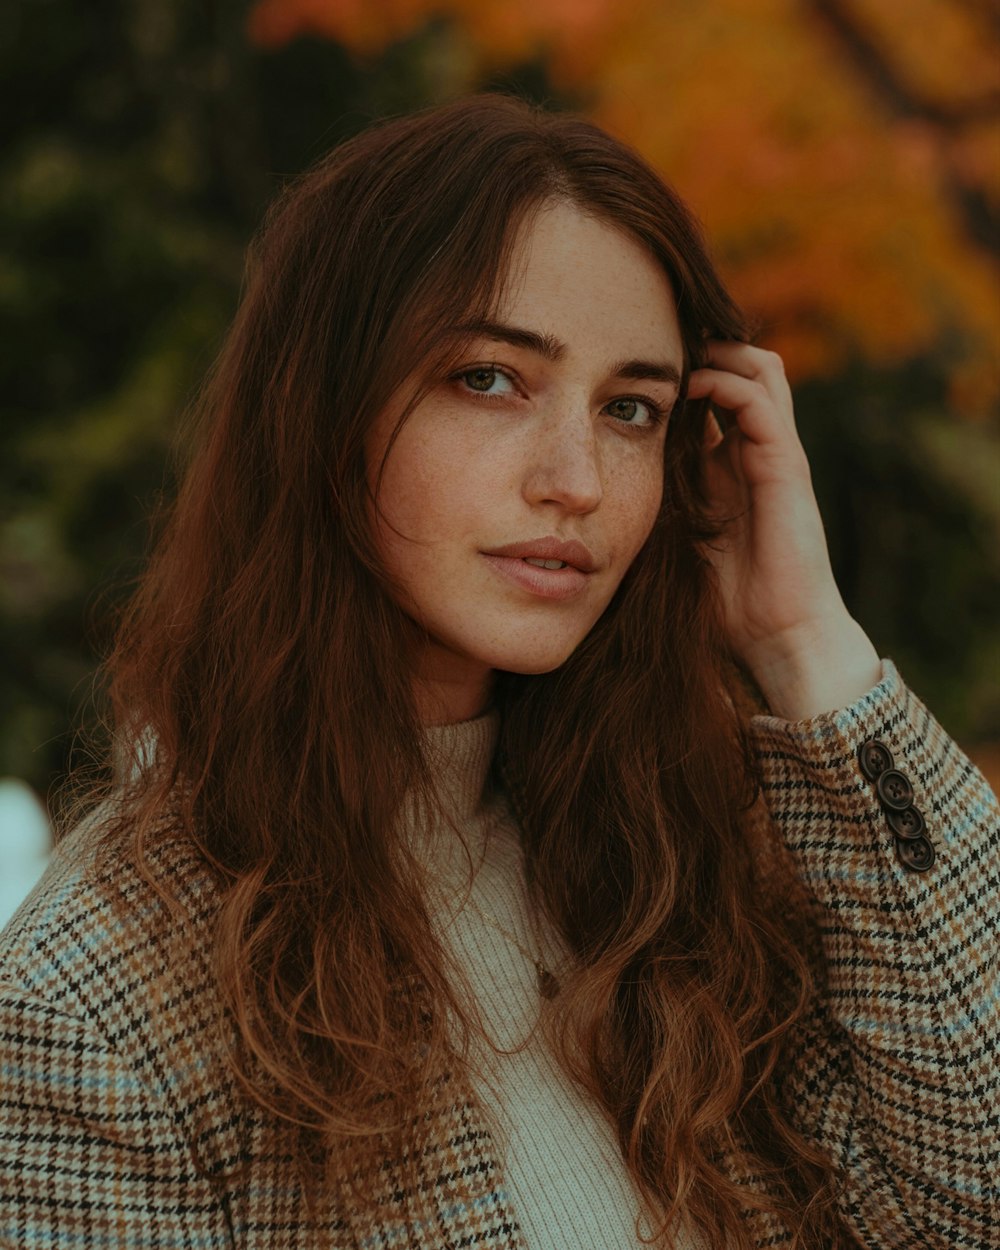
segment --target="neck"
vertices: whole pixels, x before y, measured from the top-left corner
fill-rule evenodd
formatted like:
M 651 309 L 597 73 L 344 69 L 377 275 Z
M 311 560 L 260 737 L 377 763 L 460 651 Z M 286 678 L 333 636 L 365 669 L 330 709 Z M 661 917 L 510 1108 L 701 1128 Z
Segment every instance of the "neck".
M 494 671 L 483 664 L 452 655 L 443 656 L 424 653 L 414 675 L 413 682 L 414 696 L 419 717 L 422 723 L 429 726 L 453 724 L 472 719 L 482 714 L 490 705 L 495 677 Z

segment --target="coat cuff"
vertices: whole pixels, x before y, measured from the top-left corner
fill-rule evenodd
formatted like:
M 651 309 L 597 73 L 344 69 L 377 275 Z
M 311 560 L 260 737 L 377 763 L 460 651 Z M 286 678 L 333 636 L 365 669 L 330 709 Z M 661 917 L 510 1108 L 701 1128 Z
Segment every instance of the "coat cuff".
M 829 897 L 831 882 L 822 878 L 836 865 L 840 870 L 833 875 L 864 894 L 862 882 L 880 860 L 907 894 L 955 871 L 989 827 L 994 801 L 985 780 L 902 680 L 891 659 L 882 663 L 882 680 L 847 708 L 802 721 L 786 721 L 770 715 L 755 716 L 751 723 L 753 742 L 762 769 L 764 796 L 788 846 L 804 861 L 806 876 L 818 897 Z

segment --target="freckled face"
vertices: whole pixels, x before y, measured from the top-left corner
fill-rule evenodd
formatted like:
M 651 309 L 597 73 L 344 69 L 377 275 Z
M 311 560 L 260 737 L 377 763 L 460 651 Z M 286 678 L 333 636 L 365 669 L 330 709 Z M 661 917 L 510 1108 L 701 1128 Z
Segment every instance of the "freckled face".
M 416 679 L 437 706 L 436 718 L 457 719 L 476 714 L 487 695 L 493 669 L 542 674 L 563 664 L 600 617 L 653 526 L 662 495 L 665 422 L 677 394 L 683 346 L 668 278 L 635 240 L 559 201 L 527 221 L 520 234 L 495 320 L 476 327 L 458 368 L 436 382 L 410 416 L 385 457 L 400 412 L 391 406 L 375 421 L 367 443 L 369 482 L 374 491 L 385 458 L 374 514 L 375 538 L 381 557 L 401 588 L 401 607 L 428 632 L 430 640 L 414 658 Z

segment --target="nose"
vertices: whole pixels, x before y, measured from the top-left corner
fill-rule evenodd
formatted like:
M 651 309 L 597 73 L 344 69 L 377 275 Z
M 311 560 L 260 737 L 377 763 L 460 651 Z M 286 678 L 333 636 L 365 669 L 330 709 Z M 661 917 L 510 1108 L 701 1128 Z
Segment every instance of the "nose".
M 532 432 L 522 490 L 524 498 L 531 504 L 555 504 L 567 511 L 581 514 L 593 511 L 602 500 L 604 488 L 600 449 L 594 422 L 584 407 L 572 412 L 568 406 L 560 413 L 547 415 L 540 429 Z

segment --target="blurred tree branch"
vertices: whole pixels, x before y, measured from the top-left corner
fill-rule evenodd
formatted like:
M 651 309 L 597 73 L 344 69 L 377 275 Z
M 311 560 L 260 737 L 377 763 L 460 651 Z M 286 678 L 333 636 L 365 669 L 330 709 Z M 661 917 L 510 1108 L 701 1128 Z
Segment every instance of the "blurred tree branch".
M 810 0 L 811 7 L 836 38 L 856 70 L 892 113 L 901 118 L 918 120 L 947 135 L 975 124 L 1000 118 L 1000 90 L 992 90 L 968 99 L 951 101 L 931 98 L 906 79 L 904 73 L 846 0 Z M 1000 216 L 982 189 L 963 177 L 953 162 L 947 162 L 949 195 L 959 211 L 969 239 L 995 256 L 1000 257 Z M 991 2 L 980 0 L 963 0 L 963 6 L 1000 36 L 1000 10 Z
M 995 37 L 1000 39 L 1000 9 L 995 0 L 958 0 L 959 4 L 976 19 L 992 30 Z

